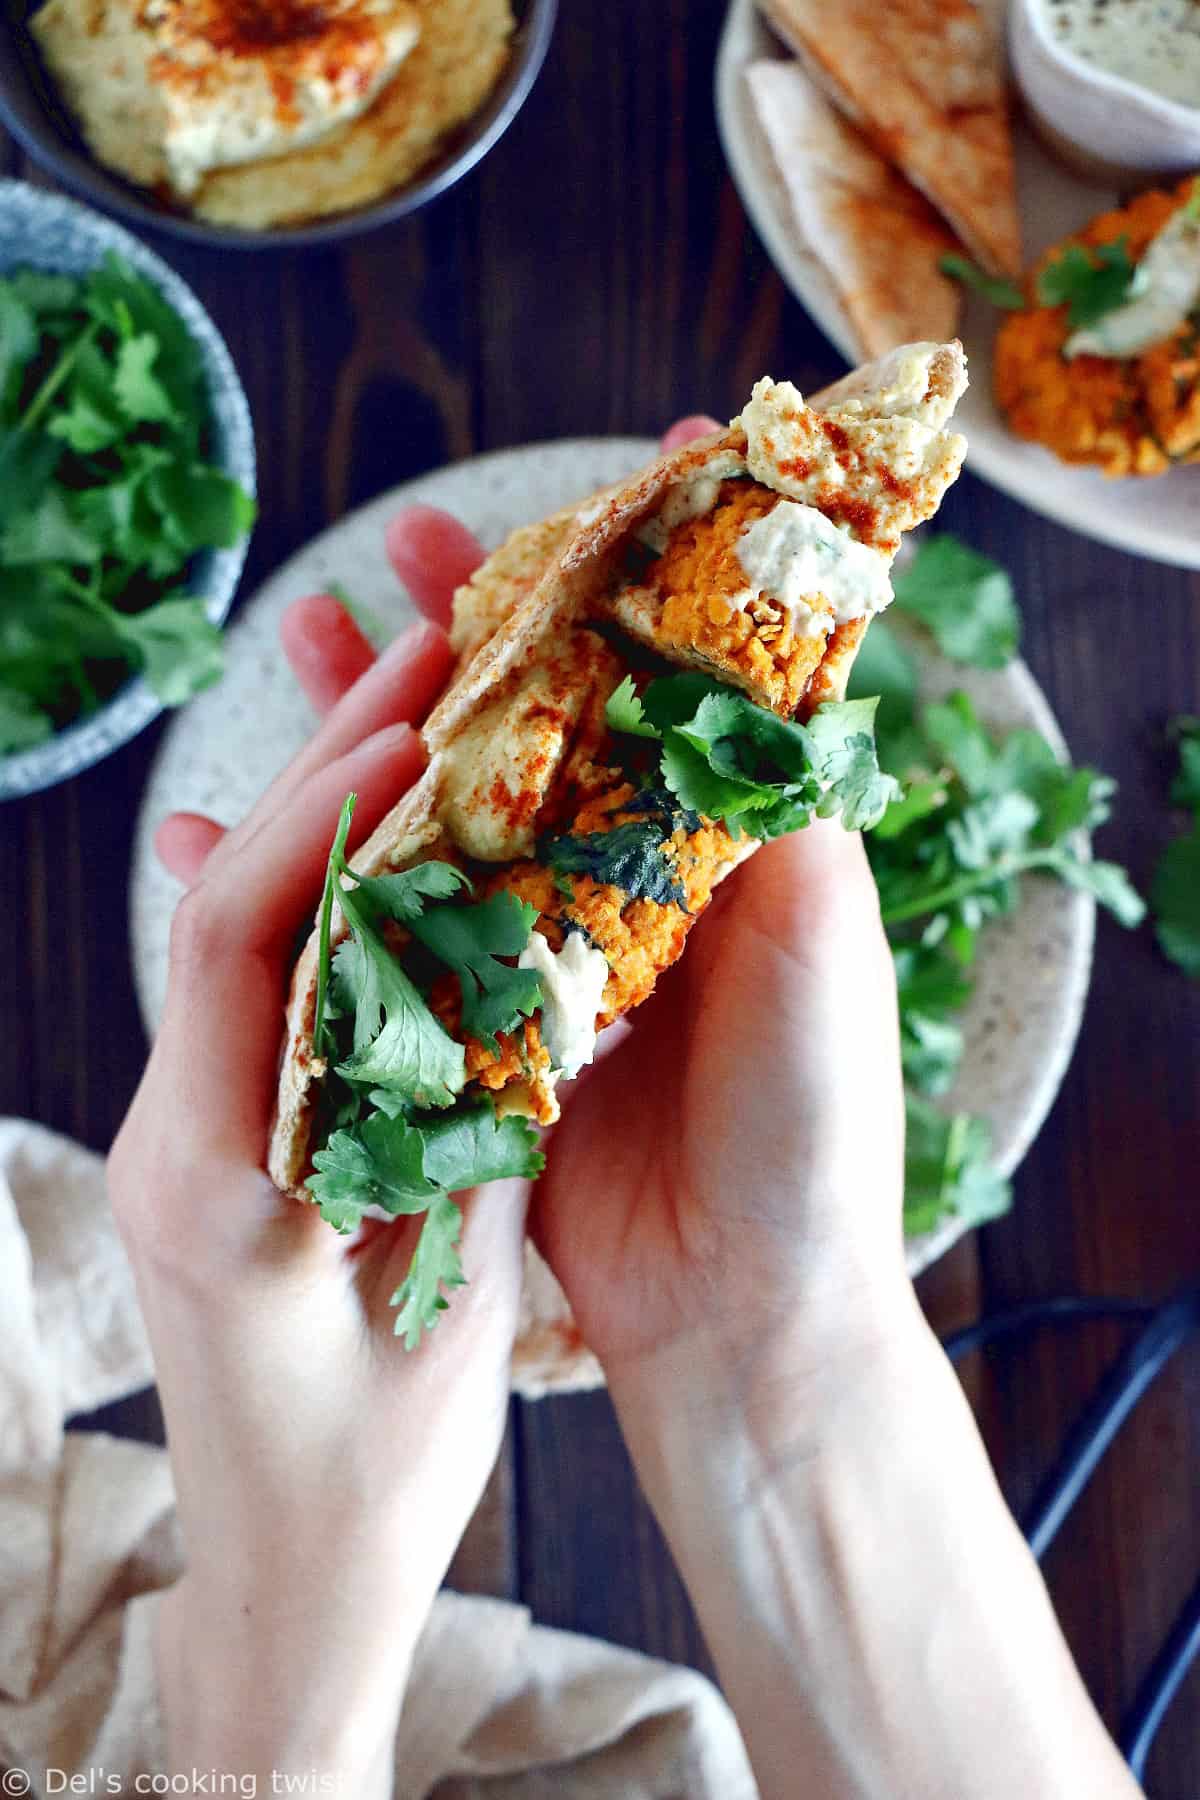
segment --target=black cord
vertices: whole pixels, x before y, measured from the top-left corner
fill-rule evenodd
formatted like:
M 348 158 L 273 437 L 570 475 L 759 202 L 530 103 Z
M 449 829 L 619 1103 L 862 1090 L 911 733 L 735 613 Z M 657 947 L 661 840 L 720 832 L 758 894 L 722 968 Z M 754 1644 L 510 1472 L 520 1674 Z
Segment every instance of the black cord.
M 1160 1725 L 1179 1687 L 1200 1650 L 1200 1586 L 1198 1582 L 1172 1628 L 1169 1636 L 1148 1670 L 1122 1729 L 1121 1748 L 1135 1777 L 1141 1782 L 1149 1753 Z
M 1156 1307 L 1148 1302 L 1118 1297 L 1067 1296 L 1005 1309 L 945 1338 L 946 1355 L 956 1363 L 973 1350 L 1041 1326 L 1113 1318 L 1139 1323 L 1144 1327 L 1125 1348 L 1069 1436 L 1055 1468 L 1043 1485 L 1023 1528 L 1034 1555 L 1040 1562 L 1126 1419 L 1178 1349 L 1200 1328 L 1200 1283 Z M 1155 1736 L 1178 1690 L 1200 1652 L 1200 1588 L 1197 1584 L 1146 1674 L 1122 1730 L 1120 1744 L 1133 1774 L 1140 1783 Z
M 1080 1421 L 1069 1436 L 1058 1465 L 1045 1482 L 1022 1526 L 1036 1560 L 1041 1561 L 1124 1421 L 1177 1350 L 1200 1325 L 1200 1286 L 1185 1291 L 1158 1309 L 1102 1382 Z
M 1044 1325 L 1083 1322 L 1110 1317 L 1143 1321 L 1153 1317 L 1156 1307 L 1150 1302 L 1120 1297 L 1064 1296 L 1003 1309 L 942 1339 L 944 1350 L 951 1361 L 956 1364 L 972 1352 L 994 1342 Z

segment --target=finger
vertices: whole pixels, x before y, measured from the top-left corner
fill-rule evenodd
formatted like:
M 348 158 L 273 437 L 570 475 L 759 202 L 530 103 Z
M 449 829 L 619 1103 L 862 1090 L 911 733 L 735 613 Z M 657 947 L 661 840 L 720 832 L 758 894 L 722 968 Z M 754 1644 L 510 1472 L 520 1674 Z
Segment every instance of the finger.
M 328 713 L 342 696 L 362 677 L 375 661 L 376 652 L 348 611 L 333 595 L 319 594 L 297 600 L 287 609 L 280 623 L 280 640 L 290 665 L 313 707 L 322 714 Z
M 393 568 L 420 612 L 445 627 L 450 623 L 452 598 L 456 588 L 468 579 L 484 560 L 486 551 L 472 533 L 448 513 L 430 506 L 418 505 L 403 508 L 390 522 L 385 533 L 385 543 Z
M 417 736 L 406 724 L 383 729 L 311 777 L 242 849 L 182 901 L 172 932 L 167 996 L 162 1028 L 154 1052 L 159 1092 L 169 1097 L 174 1128 L 182 1138 L 219 1152 L 222 1159 L 260 1161 L 274 1098 L 287 967 L 296 933 L 315 908 L 340 810 L 348 791 L 357 793 L 351 844 L 360 842 L 420 772 L 423 761 Z
M 349 692 L 339 701 L 306 747 L 270 786 L 243 823 L 230 831 L 213 856 L 216 868 L 238 853 L 272 815 L 280 811 L 315 772 L 385 726 L 396 722 L 419 723 L 443 689 L 455 661 L 444 633 L 429 621 L 417 621 L 393 641 Z
M 170 874 L 190 888 L 198 880 L 211 852 L 225 835 L 225 829 L 215 821 L 203 815 L 180 812 L 171 814 L 161 822 L 154 835 L 154 847 L 159 860 Z
M 705 437 L 721 429 L 720 423 L 707 415 L 690 415 L 675 422 L 663 435 L 661 441 L 661 448 L 664 452 L 679 448 L 699 438 Z

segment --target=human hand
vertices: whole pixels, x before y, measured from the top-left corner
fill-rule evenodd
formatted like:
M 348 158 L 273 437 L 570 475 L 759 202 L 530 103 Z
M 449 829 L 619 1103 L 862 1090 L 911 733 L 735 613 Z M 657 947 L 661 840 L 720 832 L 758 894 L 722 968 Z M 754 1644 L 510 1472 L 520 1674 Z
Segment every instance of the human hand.
M 313 914 L 340 806 L 348 789 L 359 793 L 354 832 L 360 841 L 420 772 L 423 757 L 413 728 L 444 686 L 453 659 L 441 630 L 420 623 L 378 660 L 337 603 L 316 597 L 291 609 L 282 632 L 293 665 L 327 720 L 236 831 L 188 814 L 165 821 L 157 841 L 163 860 L 191 886 L 174 920 L 166 1011 L 144 1078 L 110 1156 L 110 1189 L 153 1344 L 189 1566 L 164 1608 L 160 1667 L 169 1735 L 179 1766 L 332 1770 L 349 1793 L 390 1792 L 390 1749 L 411 1650 L 494 1460 L 506 1419 L 509 1357 L 520 1290 L 526 1193 L 514 1183 L 467 1201 L 462 1249 L 469 1285 L 418 1356 L 404 1354 L 388 1299 L 405 1274 L 413 1242 L 407 1227 L 368 1226 L 357 1239 L 338 1238 L 312 1209 L 280 1196 L 263 1172 L 288 975 L 297 932 Z M 449 604 L 435 577 L 424 593 L 429 604 Z M 438 567 L 444 581 L 454 559 L 443 537 Z

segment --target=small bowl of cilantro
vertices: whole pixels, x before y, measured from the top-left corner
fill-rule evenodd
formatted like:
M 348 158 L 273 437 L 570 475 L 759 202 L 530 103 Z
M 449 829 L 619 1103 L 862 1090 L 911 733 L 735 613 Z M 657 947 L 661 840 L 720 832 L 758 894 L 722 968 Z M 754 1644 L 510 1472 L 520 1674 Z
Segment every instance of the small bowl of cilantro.
M 0 181 L 0 800 L 26 795 L 76 775 L 128 741 L 165 707 L 177 706 L 219 678 L 222 668 L 221 624 L 232 603 L 255 513 L 254 441 L 248 408 L 230 356 L 213 323 L 180 277 L 129 233 L 72 200 L 13 181 Z

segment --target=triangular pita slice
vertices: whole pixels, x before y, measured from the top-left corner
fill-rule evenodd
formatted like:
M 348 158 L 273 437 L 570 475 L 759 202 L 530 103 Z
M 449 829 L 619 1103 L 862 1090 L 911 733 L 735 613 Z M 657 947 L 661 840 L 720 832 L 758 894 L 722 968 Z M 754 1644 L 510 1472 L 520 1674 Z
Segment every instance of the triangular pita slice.
M 1021 253 L 1003 53 L 1003 15 L 1000 0 L 821 0 L 760 0 L 768 18 L 845 112 L 932 202 L 982 265 L 995 273 L 1019 274 Z
M 837 291 L 863 354 L 874 357 L 919 338 L 948 339 L 956 329 L 960 300 L 958 286 L 939 270 L 940 257 L 958 248 L 958 242 L 931 206 L 823 96 L 797 60 L 762 60 L 746 69 L 746 82 L 759 123 L 786 191 L 798 235 L 805 248 L 824 266 Z

